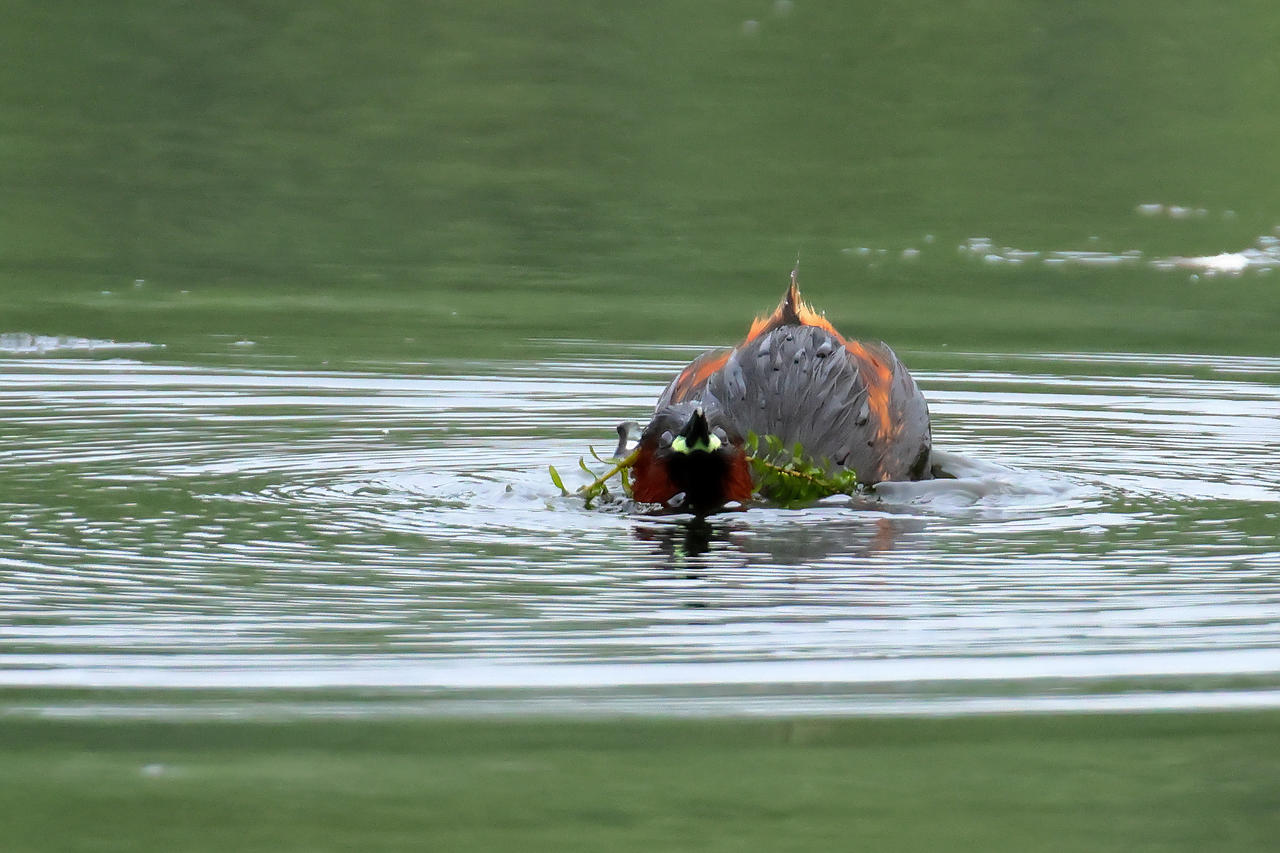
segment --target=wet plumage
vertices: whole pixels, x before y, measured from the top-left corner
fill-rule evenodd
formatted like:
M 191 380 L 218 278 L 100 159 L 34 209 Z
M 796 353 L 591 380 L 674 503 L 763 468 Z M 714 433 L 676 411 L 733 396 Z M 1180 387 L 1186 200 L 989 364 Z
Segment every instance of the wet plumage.
M 709 351 L 695 359 L 666 387 L 640 440 L 641 456 L 635 468 L 636 498 L 662 503 L 683 491 L 694 512 L 714 511 L 713 503 L 744 499 L 741 478 L 746 463 L 740 446 L 746 434 L 775 435 L 788 447 L 800 442 L 808 458 L 855 470 L 861 483 L 928 478 L 931 438 L 927 405 L 909 373 L 887 345 L 846 339 L 801 300 L 794 276 L 774 314 L 756 320 L 744 341 L 735 348 Z M 721 437 L 717 448 L 690 453 L 678 439 L 683 431 L 702 428 L 690 419 L 700 411 L 708 427 Z M 722 477 L 722 483 L 705 483 L 702 478 Z M 697 492 L 697 500 L 691 502 L 690 488 Z

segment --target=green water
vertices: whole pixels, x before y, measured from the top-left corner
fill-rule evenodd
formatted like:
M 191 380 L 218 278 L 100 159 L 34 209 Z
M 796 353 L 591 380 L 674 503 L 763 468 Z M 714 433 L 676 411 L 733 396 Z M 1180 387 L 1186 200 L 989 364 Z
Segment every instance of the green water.
M 1275 713 L 1262 715 L 870 721 L 492 723 L 405 722 L 365 724 L 298 722 L 290 725 L 44 724 L 1 730 L 0 791 L 9 805 L 5 846 L 16 853 L 49 850 L 309 851 L 454 849 L 459 850 L 821 850 L 864 846 L 882 850 L 1243 851 L 1270 849 L 1280 822 Z
M 982 2 L 426 3 L 13 3 L 0 8 L 0 716 L 0 793 L 19 802 L 15 849 L 409 849 L 432 836 L 463 848 L 641 846 L 812 848 L 855 836 L 883 849 L 1266 849 L 1274 833 L 1274 711 L 1215 717 L 1207 709 L 1280 706 L 1280 431 L 1280 159 L 1280 12 L 1270 3 Z M 664 382 L 703 345 L 731 343 L 776 300 L 797 257 L 804 292 L 847 333 L 891 342 L 929 398 L 937 440 L 968 472 L 954 488 L 886 489 L 879 499 L 794 513 L 758 508 L 707 527 L 584 510 L 557 498 L 544 473 L 608 442 L 617 420 L 643 417 Z M 1159 710 L 1189 712 L 1153 717 L 1037 717 L 1027 712 Z M 871 722 L 865 715 L 988 713 L 969 721 Z M 832 722 L 727 722 L 743 714 Z M 791 749 L 791 725 L 814 743 Z M 190 820 L 160 832 L 173 809 Z
M 954 246 L 974 235 L 1030 250 L 1141 250 L 1154 257 L 1239 251 L 1276 226 L 1274 140 L 1280 133 L 1276 12 L 1267 4 L 1184 4 L 1157 12 L 1140 3 L 797 4 L 781 15 L 768 3 L 587 4 L 375 3 L 355 13 L 326 5 L 129 3 L 96 10 L 62 3 L 13 2 L 3 11 L 0 212 L 0 307 L 13 329 L 98 337 L 163 338 L 174 347 L 207 332 L 269 338 L 292 353 L 364 352 L 420 354 L 502 352 L 529 335 L 691 342 L 737 336 L 745 315 L 771 303 L 798 254 L 804 278 L 828 311 L 898 345 L 1274 353 L 1275 285 L 1251 275 L 1206 287 L 1152 271 L 1014 271 L 957 263 Z M 841 249 L 923 249 L 919 263 L 870 263 Z M 1205 218 L 1144 218 L 1133 213 L 1141 202 L 1204 208 Z

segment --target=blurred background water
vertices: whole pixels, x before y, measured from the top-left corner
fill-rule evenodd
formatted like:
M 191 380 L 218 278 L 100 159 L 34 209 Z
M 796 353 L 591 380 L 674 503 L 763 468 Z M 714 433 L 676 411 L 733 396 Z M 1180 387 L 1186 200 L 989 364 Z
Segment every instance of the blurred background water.
M 895 4 L 795 2 L 601 3 L 39 3 L 16 0 L 0 17 L 0 694 L 11 712 L 88 714 L 425 713 L 439 712 L 874 713 L 1280 705 L 1279 275 L 1280 13 L 1270 3 L 1188 4 L 988 2 Z M 889 341 L 913 370 L 931 404 L 936 445 L 955 456 L 963 478 L 797 511 L 757 509 L 702 524 L 584 508 L 550 486 L 547 463 L 569 471 L 590 444 L 605 452 L 617 420 L 643 419 L 666 380 L 703 346 L 730 343 L 776 301 L 798 256 L 804 293 L 847 334 Z

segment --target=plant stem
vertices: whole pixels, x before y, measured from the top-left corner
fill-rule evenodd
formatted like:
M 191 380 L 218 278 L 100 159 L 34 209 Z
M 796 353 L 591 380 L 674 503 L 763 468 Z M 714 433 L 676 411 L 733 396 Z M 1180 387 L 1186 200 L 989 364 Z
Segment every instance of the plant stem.
M 832 485 L 812 475 L 801 472 L 794 469 L 781 466 L 760 457 L 751 457 L 752 462 L 767 468 L 781 476 L 788 477 L 793 477 L 805 480 L 812 484 L 821 488 L 828 489 Z
M 581 494 L 589 494 L 605 485 L 606 481 L 623 470 L 633 467 L 640 453 L 638 448 L 625 458 L 617 462 L 614 466 L 591 483 L 580 487 L 576 491 Z

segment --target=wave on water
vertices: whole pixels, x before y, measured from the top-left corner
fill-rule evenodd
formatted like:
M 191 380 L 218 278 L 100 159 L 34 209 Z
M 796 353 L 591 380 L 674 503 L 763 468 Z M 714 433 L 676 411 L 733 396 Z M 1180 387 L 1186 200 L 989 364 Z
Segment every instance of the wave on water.
M 1087 248 L 1061 249 L 1035 249 L 1005 245 L 988 236 L 972 236 L 955 246 L 959 254 L 991 266 L 1020 267 L 1026 265 L 1038 265 L 1047 268 L 1101 268 L 1145 266 L 1156 270 L 1189 272 L 1194 280 L 1200 276 L 1237 275 L 1247 272 L 1269 274 L 1280 267 L 1280 224 L 1269 233 L 1259 234 L 1251 246 L 1209 255 L 1189 255 L 1157 256 L 1133 247 L 1117 251 L 1106 248 L 1107 241 L 1097 234 L 1088 238 Z M 924 247 L 912 246 L 899 250 L 863 246 L 843 248 L 844 255 L 864 258 L 875 265 L 888 261 L 914 262 L 936 250 L 934 234 L 926 234 L 923 239 Z M 1137 205 L 1135 212 L 1146 218 L 1164 217 L 1177 220 L 1218 218 L 1232 221 L 1236 214 L 1228 209 L 1216 215 L 1206 209 L 1150 203 Z
M 0 333 L 0 354 L 11 355 L 44 355 L 65 352 L 82 353 L 109 350 L 130 350 L 160 348 L 164 345 L 145 342 L 121 342 L 60 335 L 56 336 L 18 332 Z
M 874 485 L 875 496 L 890 504 L 908 503 L 942 510 L 976 506 L 1025 508 L 1065 503 L 1082 498 L 1096 491 L 1063 475 L 1016 468 L 935 448 L 932 454 L 933 464 L 944 472 L 945 476 L 929 480 L 884 482 Z
M 1276 361 L 1122 354 L 949 354 L 915 374 L 930 401 L 938 463 L 956 479 L 882 484 L 871 493 L 795 511 L 763 506 L 706 520 L 646 516 L 615 506 L 589 510 L 551 485 L 548 462 L 576 484 L 587 477 L 575 464 L 590 444 L 607 453 L 616 422 L 642 413 L 684 358 L 621 354 L 602 344 L 584 358 L 494 362 L 370 371 L 313 371 L 161 364 L 99 356 L 4 359 L 0 376 L 0 421 L 10 430 L 0 464 L 0 600 L 6 608 L 0 682 L 16 689 L 261 690 L 272 710 L 287 706 L 294 689 L 359 691 L 332 695 L 345 709 L 404 696 L 439 708 L 680 713 L 885 713 L 1169 706 L 1280 702 L 1280 563 L 1274 533 L 1280 500 L 1277 412 Z M 175 692 L 177 717 L 204 700 Z M 31 701 L 44 712 L 69 702 L 52 694 Z

